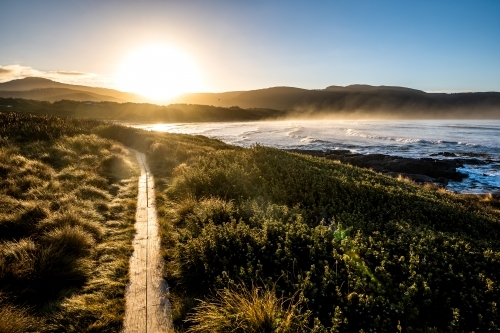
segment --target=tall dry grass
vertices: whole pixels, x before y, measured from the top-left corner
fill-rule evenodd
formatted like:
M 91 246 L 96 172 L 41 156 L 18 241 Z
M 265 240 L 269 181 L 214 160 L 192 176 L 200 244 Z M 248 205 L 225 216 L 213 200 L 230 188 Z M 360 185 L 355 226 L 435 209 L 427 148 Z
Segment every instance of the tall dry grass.
M 212 333 L 238 332 L 253 333 L 292 333 L 309 331 L 308 325 L 309 311 L 303 311 L 301 302 L 290 298 L 276 296 L 276 289 L 264 289 L 254 286 L 250 289 L 243 285 L 234 285 L 234 286 L 217 291 L 215 296 L 200 302 L 187 317 L 186 322 L 190 324 L 186 332 L 199 333 L 203 332 Z
M 103 124 L 95 121 L 30 115 L 0 114 L 0 209 L 0 331 L 73 332 L 117 332 L 121 330 L 124 311 L 124 296 L 127 280 L 129 258 L 134 230 L 138 169 L 133 155 L 119 143 L 91 133 L 92 129 Z
M 0 303 L 0 333 L 30 333 L 39 332 L 43 329 L 45 325 L 42 318 L 32 316 L 26 309 L 20 308 L 12 305 Z

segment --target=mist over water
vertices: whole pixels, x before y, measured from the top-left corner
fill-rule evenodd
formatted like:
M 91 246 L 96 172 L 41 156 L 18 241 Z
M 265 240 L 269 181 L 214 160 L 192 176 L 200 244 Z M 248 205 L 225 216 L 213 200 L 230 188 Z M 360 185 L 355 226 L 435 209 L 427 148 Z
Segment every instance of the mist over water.
M 487 162 L 486 164 L 476 165 L 466 164 L 458 170 L 470 176 L 461 182 L 450 182 L 447 189 L 463 193 L 486 193 L 499 190 L 500 186 L 500 120 L 431 120 L 355 121 L 324 120 L 312 121 L 297 120 L 291 121 L 243 122 L 137 125 L 133 126 L 150 130 L 175 133 L 196 134 L 218 139 L 230 144 L 247 147 L 257 143 L 283 149 L 303 149 L 324 150 L 347 149 L 354 153 L 369 154 L 378 153 L 406 157 L 422 158 L 443 152 L 456 154 L 457 157 L 431 156 L 438 159 L 451 159 L 455 158 L 476 159 Z

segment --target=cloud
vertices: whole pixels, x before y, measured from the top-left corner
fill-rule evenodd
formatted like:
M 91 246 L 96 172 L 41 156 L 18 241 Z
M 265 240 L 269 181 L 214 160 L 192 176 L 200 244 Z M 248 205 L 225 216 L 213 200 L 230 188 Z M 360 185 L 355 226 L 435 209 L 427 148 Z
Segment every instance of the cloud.
M 0 67 L 0 76 L 5 75 L 11 72 L 11 70 L 4 68 L 1 66 Z
M 62 75 L 77 76 L 81 76 L 88 75 L 87 73 L 72 71 L 56 71 L 54 72 L 50 72 L 53 73 Z
M 11 65 L 1 66 L 0 64 L 0 83 L 28 77 L 39 77 L 48 79 L 63 83 L 79 85 L 102 87 L 109 87 L 113 86 L 113 82 L 109 79 L 103 77 L 96 74 L 76 71 L 41 71 L 28 66 L 16 65 Z

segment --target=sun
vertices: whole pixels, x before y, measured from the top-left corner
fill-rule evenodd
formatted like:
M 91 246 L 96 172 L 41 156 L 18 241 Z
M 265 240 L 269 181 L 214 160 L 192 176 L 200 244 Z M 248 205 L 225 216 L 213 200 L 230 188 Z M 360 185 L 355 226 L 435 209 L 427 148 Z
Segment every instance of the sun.
M 127 56 L 119 68 L 116 78 L 118 89 L 139 94 L 154 100 L 167 100 L 183 93 L 192 92 L 201 90 L 202 86 L 199 73 L 194 63 L 191 58 L 180 51 L 168 46 L 160 45 L 152 45 L 140 49 Z

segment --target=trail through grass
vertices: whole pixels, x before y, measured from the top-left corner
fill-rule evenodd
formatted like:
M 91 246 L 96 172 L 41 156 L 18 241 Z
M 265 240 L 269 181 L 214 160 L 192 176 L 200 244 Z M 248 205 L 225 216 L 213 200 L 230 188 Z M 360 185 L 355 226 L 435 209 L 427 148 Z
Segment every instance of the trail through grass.
M 112 209 L 106 203 L 120 195 L 126 181 L 120 178 L 110 182 L 109 165 L 127 160 L 116 146 L 117 141 L 145 153 L 155 178 L 156 199 L 163 255 L 167 263 L 165 274 L 169 282 L 174 324 L 177 331 L 242 332 L 248 331 L 277 332 L 293 327 L 312 332 L 478 332 L 499 330 L 500 202 L 491 196 L 462 196 L 379 175 L 367 170 L 260 146 L 244 149 L 226 145 L 219 141 L 197 136 L 152 133 L 120 126 L 83 121 L 55 120 L 52 124 L 41 120 L 33 127 L 24 118 L 11 125 L 11 131 L 0 130 L 3 155 L 11 162 L 1 164 L 0 173 L 16 175 L 15 181 L 2 177 L 2 203 L 8 208 L 1 224 L 9 238 L 2 241 L 2 306 L 7 313 L 24 312 L 28 328 L 31 318 L 53 318 L 45 324 L 58 330 L 67 318 L 66 328 L 83 331 L 81 327 L 113 330 L 119 325 L 121 290 L 124 285 L 127 263 L 111 255 L 98 256 L 94 250 L 108 239 L 109 227 L 116 226 L 124 238 L 129 237 L 125 216 L 110 225 L 107 216 Z M 84 318 L 95 318 L 94 305 L 106 302 L 92 296 L 93 303 L 82 303 L 82 294 L 97 295 L 108 281 L 117 281 L 114 296 L 117 306 L 112 316 L 92 322 Z M 123 270 L 101 284 L 92 284 L 94 277 L 86 274 L 94 266 L 121 262 Z M 40 288 L 50 269 L 47 257 L 66 268 L 57 288 Z M 27 307 L 19 299 L 34 299 L 33 292 L 51 300 Z M 16 299 L 6 280 L 25 283 Z M 57 260 L 57 246 L 63 246 L 73 260 Z M 60 312 L 64 317 L 39 317 Z M 289 318 L 293 326 L 282 325 L 284 318 Z M 62 189 L 67 195 L 51 198 Z M 30 141 L 21 152 L 16 146 Z M 45 134 L 47 126 L 54 126 L 54 131 Z M 42 137 L 36 140 L 29 139 L 33 134 Z
M 134 151 L 141 169 L 141 174 L 139 180 L 138 203 L 135 224 L 136 232 L 134 240 L 134 251 L 130 259 L 130 282 L 127 288 L 126 297 L 126 308 L 124 326 L 124 333 L 157 332 L 163 332 L 171 327 L 171 315 L 170 304 L 167 298 L 168 286 L 163 278 L 163 272 L 164 264 L 163 259 L 160 255 L 160 239 L 158 233 L 158 228 L 154 188 L 154 181 L 146 161 L 144 154 Z

